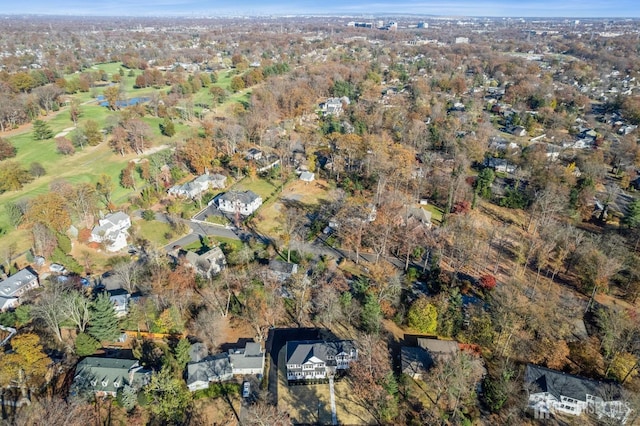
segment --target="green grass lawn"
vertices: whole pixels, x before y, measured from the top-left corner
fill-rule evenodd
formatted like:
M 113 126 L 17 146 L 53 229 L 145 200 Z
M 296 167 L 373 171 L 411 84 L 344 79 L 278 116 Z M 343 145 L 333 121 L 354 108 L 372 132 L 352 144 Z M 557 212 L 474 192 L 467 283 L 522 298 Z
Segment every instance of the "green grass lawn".
M 156 221 L 145 221 L 143 220 L 136 223 L 139 228 L 139 234 L 144 238 L 159 246 L 163 246 L 167 244 L 171 241 L 178 237 L 173 232 L 169 224 Z M 168 235 L 172 235 L 172 237 L 167 238 Z
M 443 210 L 434 205 L 430 204 L 429 204 L 425 206 L 424 207 L 423 205 L 424 209 L 432 213 L 432 222 L 436 223 L 437 224 L 441 224 L 442 222 L 443 214 Z
M 270 196 L 272 192 L 276 189 L 271 183 L 263 179 L 257 177 L 252 181 L 250 178 L 246 177 L 235 184 L 232 188 L 233 190 L 242 191 L 250 190 L 254 192 L 260 196 L 264 200 Z

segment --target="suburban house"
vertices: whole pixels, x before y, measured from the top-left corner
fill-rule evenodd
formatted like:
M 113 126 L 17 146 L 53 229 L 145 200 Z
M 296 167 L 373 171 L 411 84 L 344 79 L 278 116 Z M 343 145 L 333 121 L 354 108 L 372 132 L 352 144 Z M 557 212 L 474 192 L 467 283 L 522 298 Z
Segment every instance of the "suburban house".
M 0 311 L 16 307 L 19 303 L 19 299 L 22 294 L 31 289 L 38 287 L 38 278 L 34 271 L 33 273 L 28 267 L 17 272 L 4 280 L 0 282 Z
M 207 172 L 204 174 L 199 176 L 193 180 L 184 184 L 171 187 L 168 191 L 169 195 L 179 196 L 193 199 L 196 198 L 208 190 L 214 188 L 225 188 L 227 177 L 219 174 L 210 174 Z
M 401 346 L 401 360 L 402 372 L 416 379 L 422 379 L 424 373 L 430 369 L 436 362 L 445 362 L 450 360 L 458 354 L 459 350 L 459 345 L 456 341 L 432 339 L 433 338 L 417 338 L 417 346 Z
M 244 216 L 252 215 L 261 205 L 263 201 L 261 197 L 249 190 L 244 192 L 234 191 L 226 192 L 210 202 L 209 205 L 213 204 L 214 200 L 217 200 L 218 206 L 219 209 L 224 212 L 233 214 L 238 213 Z
M 267 275 L 272 278 L 278 281 L 283 282 L 285 281 L 294 274 L 298 272 L 298 265 L 294 263 L 290 263 L 277 259 L 273 259 L 269 262 Z
M 615 384 L 601 382 L 563 373 L 555 370 L 529 364 L 525 371 L 525 385 L 529 394 L 528 407 L 539 415 L 547 415 L 557 413 L 576 415 L 587 413 L 594 415 L 599 419 L 605 417 L 617 420 L 621 425 L 626 422 L 631 411 L 626 402 L 620 400 L 620 387 Z
M 204 253 L 200 254 L 190 251 L 181 250 L 178 255 L 183 258 L 186 264 L 194 269 L 197 274 L 206 278 L 211 278 L 222 270 L 226 264 L 226 258 L 220 247 L 213 247 L 213 248 Z
M 263 374 L 264 368 L 265 354 L 262 350 L 260 344 L 255 342 L 247 342 L 244 347 L 228 349 L 228 355 L 232 370 L 233 375 L 254 375 Z
M 322 379 L 333 376 L 339 370 L 347 370 L 351 361 L 357 361 L 358 353 L 353 341 L 347 340 L 340 341 L 290 341 L 286 343 L 286 360 L 287 380 L 294 381 L 314 379 Z
M 324 102 L 320 104 L 320 110 L 323 116 L 333 115 L 338 117 L 343 111 L 343 105 L 350 105 L 350 99 L 346 96 L 344 96 L 340 98 L 329 98 Z
M 72 387 L 72 392 L 80 392 L 88 390 L 98 396 L 103 396 L 110 395 L 115 397 L 117 393 L 118 389 L 126 385 L 138 390 L 148 382 L 150 378 L 150 371 L 140 366 L 138 360 L 132 359 L 104 358 L 96 357 L 86 357 L 76 365 L 76 373 Z
M 263 158 L 263 152 L 255 148 L 250 148 L 247 152 L 245 156 L 245 159 L 249 161 L 249 160 L 253 160 L 255 161 L 259 160 Z
M 131 221 L 129 216 L 123 212 L 116 212 L 107 215 L 102 219 L 99 220 L 99 224 L 93 228 L 90 238 L 90 242 L 104 243 L 107 250 L 111 252 L 116 252 L 127 246 L 127 231 L 131 226 Z
M 432 213 L 419 206 L 407 206 L 405 212 L 403 219 L 403 223 L 408 226 L 411 222 L 418 223 L 425 226 L 426 228 L 430 228 L 432 225 L 431 218 L 432 220 Z
M 509 163 L 506 159 L 491 157 L 487 157 L 484 161 L 483 165 L 492 169 L 500 173 L 514 173 L 517 167 L 516 165 Z
M 210 382 L 219 382 L 233 379 L 233 370 L 227 354 L 219 354 L 206 357 L 197 362 L 191 362 L 187 364 L 187 385 L 190 391 L 194 391 L 207 388 Z
M 126 290 L 122 289 L 115 289 L 107 291 L 107 292 L 112 303 L 117 317 L 122 317 L 127 315 L 130 295 Z

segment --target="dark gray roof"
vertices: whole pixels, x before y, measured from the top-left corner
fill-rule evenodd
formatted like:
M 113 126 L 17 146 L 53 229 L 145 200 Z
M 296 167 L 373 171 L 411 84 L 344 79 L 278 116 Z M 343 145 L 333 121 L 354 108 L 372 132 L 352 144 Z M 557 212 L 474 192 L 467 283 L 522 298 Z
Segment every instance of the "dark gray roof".
M 297 269 L 297 264 L 285 262 L 277 259 L 272 259 L 269 263 L 269 269 L 275 272 L 286 274 L 294 274 Z
M 293 341 L 287 342 L 286 351 L 287 357 L 286 364 L 303 364 L 311 358 L 316 357 L 324 361 L 329 365 L 328 358 L 330 356 L 334 357 L 341 352 L 349 353 L 356 350 L 354 342 L 349 340 L 343 340 L 339 341 Z
M 243 192 L 237 191 L 230 191 L 220 195 L 219 200 L 223 200 L 232 202 L 239 201 L 244 204 L 250 204 L 255 200 L 260 197 L 252 191 L 248 190 Z
M 76 370 L 76 376 L 74 380 L 74 385 L 82 387 L 87 387 L 93 391 L 116 392 L 118 388 L 126 384 L 135 387 L 139 387 L 146 383 L 145 377 L 150 372 L 139 366 L 138 360 L 132 359 L 105 358 L 95 357 L 87 357 L 78 363 Z
M 208 382 L 209 381 L 222 381 L 232 379 L 232 368 L 227 354 L 219 354 L 217 355 L 208 357 L 196 363 L 189 363 L 187 366 L 187 384 L 190 385 L 195 382 L 200 381 Z
M 547 392 L 553 395 L 558 399 L 562 396 L 573 398 L 582 401 L 586 401 L 586 394 L 600 397 L 606 401 L 614 400 L 620 398 L 620 391 L 618 386 L 612 383 L 599 382 L 594 380 L 588 379 L 539 366 L 528 364 L 525 373 L 525 382 L 530 385 L 530 391 L 535 392 Z
M 402 372 L 406 374 L 413 375 L 417 373 L 421 374 L 428 370 L 433 364 L 433 360 L 427 351 L 422 348 L 418 347 L 403 346 L 401 349 L 401 354 Z
M 254 369 L 263 368 L 264 362 L 264 354 L 262 351 L 260 344 L 253 342 L 247 342 L 244 348 L 235 348 L 228 351 L 230 362 L 235 369 L 248 369 L 246 368 Z

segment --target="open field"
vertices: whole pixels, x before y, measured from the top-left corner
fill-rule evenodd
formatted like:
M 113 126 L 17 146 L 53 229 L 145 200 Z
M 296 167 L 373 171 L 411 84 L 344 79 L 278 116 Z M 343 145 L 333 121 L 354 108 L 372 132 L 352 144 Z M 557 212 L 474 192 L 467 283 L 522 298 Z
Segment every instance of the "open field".
M 277 194 L 278 198 L 274 202 L 268 203 L 259 210 L 257 214 L 257 228 L 264 234 L 271 235 L 277 232 L 278 221 L 277 219 L 281 212 L 284 204 L 287 200 L 305 205 L 314 206 L 318 204 L 321 200 L 328 200 L 330 197 L 328 190 L 328 184 L 324 181 L 320 180 L 308 183 L 303 182 L 299 180 L 294 180 L 286 185 L 282 193 Z

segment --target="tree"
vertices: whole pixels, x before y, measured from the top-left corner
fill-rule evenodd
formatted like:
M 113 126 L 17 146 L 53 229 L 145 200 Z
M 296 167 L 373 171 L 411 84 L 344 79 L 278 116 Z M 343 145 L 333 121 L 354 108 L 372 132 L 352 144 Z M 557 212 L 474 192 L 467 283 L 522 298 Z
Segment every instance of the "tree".
M 38 195 L 30 201 L 25 220 L 32 224 L 41 223 L 55 231 L 62 233 L 66 232 L 71 224 L 71 218 L 67 207 L 67 202 L 63 196 L 54 192 Z
M 16 161 L 5 161 L 0 164 L 0 192 L 15 191 L 22 189 L 23 185 L 32 181 L 34 177 Z
M 234 92 L 242 91 L 245 87 L 245 83 L 243 79 L 239 76 L 234 76 L 231 80 L 229 88 Z
M 118 391 L 117 398 L 118 402 L 129 412 L 134 409 L 137 403 L 137 393 L 135 389 L 129 385 L 125 385 Z
M 435 334 L 437 327 L 437 323 L 438 313 L 434 305 L 429 302 L 426 297 L 420 297 L 414 302 L 409 310 L 407 317 L 408 319 L 408 325 L 412 328 L 422 333 L 429 334 Z
M 120 178 L 120 183 L 122 187 L 127 188 L 131 188 L 135 189 L 136 185 L 135 178 L 135 170 L 136 166 L 134 162 L 129 162 L 125 168 L 121 171 Z
M 118 107 L 118 101 L 120 97 L 120 85 L 114 85 L 106 88 L 103 93 L 105 99 L 109 108 L 115 111 Z
M 80 333 L 76 338 L 75 343 L 75 347 L 76 355 L 80 357 L 93 355 L 96 351 L 102 345 L 98 341 L 89 335 L 85 333 Z
M 46 171 L 40 162 L 32 162 L 30 165 L 29 169 L 29 173 L 35 178 L 41 177 L 45 175 Z
M 39 119 L 38 119 L 33 122 L 33 139 L 37 141 L 41 140 L 45 140 L 53 137 L 53 133 L 49 127 L 47 123 Z
M 98 123 L 94 120 L 87 120 L 83 125 L 82 129 L 85 139 L 90 146 L 95 146 L 102 142 L 103 138 L 103 134 Z
M 28 202 L 23 199 L 15 202 L 7 202 L 5 205 L 5 210 L 12 226 L 16 228 L 23 222 L 27 209 Z
M 181 369 L 184 369 L 185 365 L 189 362 L 190 358 L 190 353 L 191 345 L 187 338 L 181 338 L 174 349 L 174 355 L 177 362 Z
M 44 351 L 39 338 L 36 334 L 30 333 L 26 333 L 15 336 L 11 341 L 12 352 L 0 355 L 0 385 L 4 387 L 17 383 L 26 396 L 25 390 L 32 387 L 38 386 L 43 384 L 49 366 L 51 361 Z
M 58 137 L 54 140 L 56 141 L 56 146 L 57 152 L 63 155 L 73 155 L 75 152 L 75 148 L 72 141 L 65 137 Z
M 485 274 L 480 277 L 479 283 L 482 288 L 486 290 L 492 290 L 497 285 L 496 280 L 494 276 L 489 274 Z
M 160 422 L 171 424 L 182 424 L 191 406 L 191 395 L 186 386 L 184 380 L 175 376 L 166 364 L 161 370 L 152 374 L 149 384 L 145 387 L 144 391 L 147 397 L 150 401 L 149 408 L 154 417 Z
M 111 198 L 114 187 L 111 176 L 105 174 L 101 174 L 98 179 L 96 183 L 96 189 L 97 193 L 101 196 L 103 202 L 108 209 L 111 204 Z
M 371 333 L 377 333 L 380 329 L 382 318 L 382 313 L 379 301 L 372 293 L 366 293 L 361 313 L 361 320 L 364 330 Z
M 79 291 L 74 290 L 65 294 L 63 298 L 63 310 L 68 318 L 77 328 L 82 333 L 84 333 L 90 321 L 91 307 L 91 302 L 84 294 Z
M 5 159 L 15 157 L 17 153 L 17 150 L 9 140 L 0 137 L 0 161 L 5 160 Z
M 59 342 L 63 342 L 60 325 L 69 318 L 64 308 L 64 302 L 66 295 L 64 289 L 59 286 L 48 286 L 42 294 L 37 304 L 32 309 L 31 313 L 34 318 L 43 322 L 46 327 L 55 335 Z
M 164 123 L 159 124 L 160 130 L 163 136 L 171 137 L 174 136 L 176 132 L 174 123 L 173 122 L 170 118 L 166 117 L 165 118 L 163 122 Z
M 108 293 L 103 292 L 95 299 L 91 307 L 91 318 L 88 333 L 99 341 L 112 341 L 119 335 L 119 323 L 112 303 Z
M 640 199 L 636 199 L 629 204 L 627 211 L 623 219 L 622 218 L 622 223 L 626 226 L 631 229 L 636 228 L 640 225 Z

